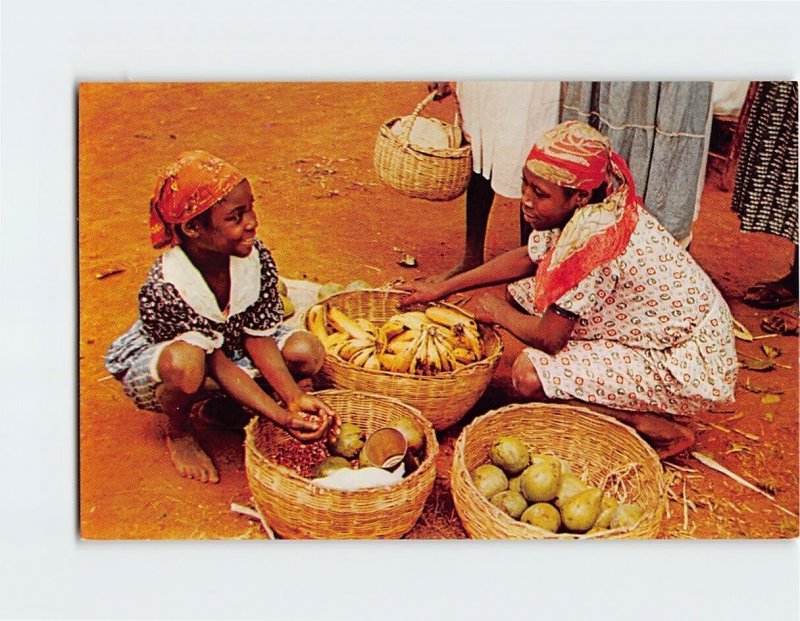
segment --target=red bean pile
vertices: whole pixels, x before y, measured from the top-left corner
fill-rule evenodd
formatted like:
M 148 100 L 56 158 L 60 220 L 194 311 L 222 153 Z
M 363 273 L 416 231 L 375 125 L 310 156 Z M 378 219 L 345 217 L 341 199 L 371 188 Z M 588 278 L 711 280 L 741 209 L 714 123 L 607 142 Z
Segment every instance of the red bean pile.
M 331 455 L 330 454 L 323 440 L 305 444 L 294 438 L 290 438 L 285 442 L 271 449 L 267 456 L 271 461 L 292 469 L 305 478 L 313 478 L 315 467 L 322 461 Z

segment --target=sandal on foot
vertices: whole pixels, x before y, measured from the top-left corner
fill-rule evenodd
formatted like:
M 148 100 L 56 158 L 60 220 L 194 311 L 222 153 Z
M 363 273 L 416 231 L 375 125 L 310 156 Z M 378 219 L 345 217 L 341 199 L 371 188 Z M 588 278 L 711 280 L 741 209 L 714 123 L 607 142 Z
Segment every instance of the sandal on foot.
M 797 292 L 793 291 L 786 285 L 783 279 L 779 281 L 759 283 L 748 289 L 742 298 L 744 303 L 756 308 L 772 310 L 797 303 L 798 299 Z

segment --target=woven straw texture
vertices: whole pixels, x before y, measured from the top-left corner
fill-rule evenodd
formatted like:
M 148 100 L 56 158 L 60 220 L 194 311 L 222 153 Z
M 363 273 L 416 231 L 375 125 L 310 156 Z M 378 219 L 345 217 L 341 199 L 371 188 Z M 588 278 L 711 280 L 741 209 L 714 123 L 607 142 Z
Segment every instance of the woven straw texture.
M 380 179 L 388 185 L 409 196 L 431 200 L 451 200 L 465 191 L 472 169 L 471 148 L 469 144 L 453 148 L 436 149 L 409 144 L 409 134 L 414 122 L 408 124 L 407 130 L 400 135 L 395 135 L 390 128 L 402 117 L 392 117 L 380 126 L 374 152 L 374 167 Z M 433 98 L 435 92 L 428 95 L 415 109 L 411 116 L 415 119 L 421 111 Z M 454 124 L 449 124 L 437 119 L 430 119 L 440 125 L 449 134 L 458 124 L 458 116 Z
M 486 355 L 484 359 L 450 372 L 443 372 L 433 376 L 422 376 L 384 371 L 365 370 L 328 353 L 322 369 L 315 379 L 321 387 L 334 387 L 391 396 L 418 409 L 433 425 L 436 430 L 444 429 L 459 421 L 477 401 L 486 389 L 502 354 L 503 344 L 499 334 L 493 327 L 479 324 Z M 353 318 L 365 318 L 379 326 L 386 322 L 391 316 L 399 312 L 398 303 L 407 294 L 390 290 L 359 290 L 336 294 L 324 300 Z
M 666 498 L 663 471 L 658 456 L 631 428 L 611 418 L 586 409 L 563 405 L 541 404 L 514 404 L 488 413 L 476 419 L 462 431 L 455 445 L 451 481 L 454 503 L 464 527 L 471 537 L 482 539 L 648 539 L 658 537 L 665 508 Z M 644 517 L 631 529 L 615 529 L 589 535 L 551 533 L 513 519 L 495 507 L 479 493 L 469 473 L 487 461 L 493 441 L 500 436 L 518 437 L 530 449 L 542 453 L 551 453 L 567 461 L 576 475 L 588 470 L 590 485 L 600 487 L 606 475 L 634 464 L 639 465 L 626 479 L 627 497 L 624 502 L 636 502 L 644 509 Z
M 281 537 L 297 539 L 357 539 L 400 538 L 414 526 L 433 487 L 436 473 L 435 466 L 438 444 L 431 424 L 414 409 L 394 399 L 369 394 L 335 390 L 315 393 L 339 413 L 343 421 L 356 423 L 368 434 L 401 418 L 413 418 L 425 432 L 425 456 L 418 469 L 393 485 L 359 490 L 339 490 L 323 488 L 302 477 L 292 469 L 272 462 L 264 455 L 271 448 L 291 440 L 289 434 L 268 421 L 254 418 L 246 428 L 245 447 L 245 465 L 248 482 L 256 504 L 265 520 Z

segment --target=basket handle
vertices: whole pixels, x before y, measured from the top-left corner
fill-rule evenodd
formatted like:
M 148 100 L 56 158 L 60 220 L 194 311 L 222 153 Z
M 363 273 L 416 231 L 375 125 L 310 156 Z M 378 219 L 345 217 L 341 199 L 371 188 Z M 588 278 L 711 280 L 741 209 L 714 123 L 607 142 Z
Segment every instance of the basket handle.
M 400 138 L 406 147 L 410 142 L 410 133 L 417 118 L 421 112 L 434 98 L 438 93 L 439 91 L 433 90 L 417 105 L 411 115 L 411 119 Z

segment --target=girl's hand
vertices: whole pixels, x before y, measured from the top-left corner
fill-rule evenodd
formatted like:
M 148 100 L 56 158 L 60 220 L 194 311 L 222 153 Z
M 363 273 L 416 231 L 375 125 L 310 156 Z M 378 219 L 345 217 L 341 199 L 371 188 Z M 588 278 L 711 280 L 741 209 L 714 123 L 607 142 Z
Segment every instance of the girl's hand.
M 309 442 L 319 440 L 327 434 L 334 437 L 338 435 L 340 424 L 338 416 L 331 408 L 320 399 L 303 392 L 299 397 L 287 405 L 288 417 L 285 427 L 288 432 L 302 442 Z
M 413 281 L 415 282 L 401 283 L 395 286 L 396 289 L 409 292 L 409 295 L 403 298 L 399 302 L 399 307 L 404 308 L 416 304 L 437 300 L 445 296 L 442 290 L 441 283 L 434 283 L 422 281 Z
M 487 292 L 483 292 L 474 297 L 468 305 L 470 310 L 478 321 L 490 324 L 502 324 L 501 319 L 503 315 L 503 311 L 508 307 L 508 303 L 504 300 Z

